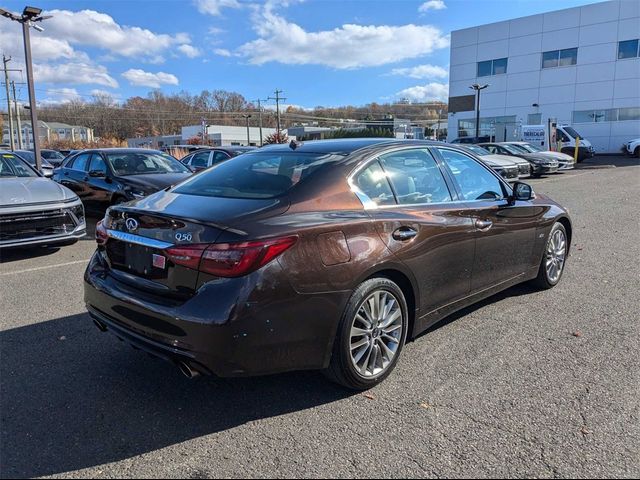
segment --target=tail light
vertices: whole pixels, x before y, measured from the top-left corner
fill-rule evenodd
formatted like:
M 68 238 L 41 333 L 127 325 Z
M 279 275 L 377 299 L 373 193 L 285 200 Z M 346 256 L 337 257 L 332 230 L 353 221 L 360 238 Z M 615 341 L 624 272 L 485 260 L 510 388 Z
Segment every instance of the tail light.
M 96 225 L 95 236 L 96 241 L 98 245 L 103 245 L 107 242 L 108 238 L 108 235 L 106 227 L 104 225 L 103 220 L 100 220 Z
M 270 262 L 293 245 L 297 239 L 296 235 L 281 238 L 247 242 L 206 245 L 202 244 L 188 245 L 170 248 L 164 251 L 173 263 L 221 277 L 239 277 L 257 270 Z

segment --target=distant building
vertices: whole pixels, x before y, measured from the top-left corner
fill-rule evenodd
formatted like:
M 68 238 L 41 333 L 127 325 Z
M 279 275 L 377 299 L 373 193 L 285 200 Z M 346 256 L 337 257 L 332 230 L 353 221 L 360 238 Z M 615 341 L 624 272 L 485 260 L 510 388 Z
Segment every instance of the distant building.
M 209 125 L 207 128 L 207 140 L 216 146 L 260 146 L 260 129 L 257 127 L 249 127 L 249 143 L 247 140 L 247 128 L 244 126 L 233 126 Z M 182 127 L 182 143 L 186 143 L 190 138 L 201 138 L 202 134 L 202 125 L 194 125 Z M 276 129 L 263 127 L 262 132 L 263 139 L 268 136 L 276 133 Z
M 298 125 L 287 128 L 288 135 L 294 135 L 297 139 L 312 140 L 318 140 L 326 138 L 327 135 L 336 130 L 336 128 L 325 127 L 304 125 Z
M 41 141 L 65 140 L 91 142 L 94 140 L 93 129 L 80 126 L 73 126 L 56 122 L 50 122 L 38 121 L 39 127 L 39 137 Z M 33 133 L 30 121 L 23 120 L 21 123 L 21 130 L 23 142 L 23 148 L 28 149 L 33 149 Z M 2 143 L 10 143 L 10 138 L 9 127 L 6 121 L 2 131 Z M 14 125 L 14 139 L 17 149 L 18 145 L 18 130 L 17 125 Z
M 127 139 L 127 144 L 129 148 L 144 148 L 159 149 L 163 147 L 183 144 L 182 135 L 175 134 L 177 135 L 154 136 L 148 137 L 139 137 Z
M 451 33 L 448 130 L 449 140 L 462 136 L 475 136 L 475 97 L 469 87 L 473 84 L 489 84 L 481 93 L 479 135 L 494 135 L 498 141 L 517 139 L 521 125 L 546 125 L 549 120 L 562 124 L 569 124 L 600 153 L 618 152 L 623 143 L 640 135 L 640 2 L 617 0 L 571 8 L 458 30 Z

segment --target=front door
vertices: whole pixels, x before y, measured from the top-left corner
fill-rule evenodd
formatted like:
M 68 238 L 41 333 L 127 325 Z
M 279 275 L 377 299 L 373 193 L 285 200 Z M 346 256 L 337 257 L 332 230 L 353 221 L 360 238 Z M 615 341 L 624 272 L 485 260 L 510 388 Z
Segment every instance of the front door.
M 470 291 L 475 292 L 509 280 L 523 273 L 530 267 L 535 241 L 536 229 L 542 209 L 533 205 L 529 202 L 519 202 L 511 203 L 508 199 L 511 193 L 508 186 L 492 171 L 468 155 L 446 147 L 437 147 L 453 179 L 459 194 L 466 203 L 465 217 L 473 219 L 475 230 L 475 256 Z

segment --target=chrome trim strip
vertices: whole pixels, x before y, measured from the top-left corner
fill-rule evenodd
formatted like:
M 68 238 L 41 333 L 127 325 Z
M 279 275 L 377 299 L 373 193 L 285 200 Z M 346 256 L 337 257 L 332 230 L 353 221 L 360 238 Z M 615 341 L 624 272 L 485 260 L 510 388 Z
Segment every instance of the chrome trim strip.
M 107 234 L 108 236 L 117 240 L 153 248 L 161 249 L 165 249 L 173 246 L 173 244 L 154 239 L 116 230 L 108 229 Z

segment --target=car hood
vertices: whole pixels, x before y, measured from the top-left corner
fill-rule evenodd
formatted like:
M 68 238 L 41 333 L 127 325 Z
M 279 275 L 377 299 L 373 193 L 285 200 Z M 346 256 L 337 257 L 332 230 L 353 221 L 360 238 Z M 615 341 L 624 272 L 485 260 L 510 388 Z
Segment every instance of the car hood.
M 190 173 L 168 173 L 164 174 L 146 174 L 122 176 L 117 177 L 118 181 L 125 185 L 141 189 L 147 192 L 154 192 L 179 183 L 193 175 Z
M 521 153 L 523 154 L 518 154 L 518 156 L 526 159 L 535 163 L 545 163 L 555 160 L 539 153 Z
M 543 151 L 545 152 L 538 152 L 537 154 L 550 158 L 555 159 L 562 162 L 573 161 L 573 157 L 569 155 L 559 152 L 547 151 Z
M 59 202 L 71 200 L 78 197 L 72 191 L 61 185 L 49 179 L 42 177 L 17 177 L 15 178 L 4 178 L 0 180 L 0 206 Z
M 484 155 L 480 157 L 486 164 L 502 167 L 516 166 L 516 163 L 512 157 L 506 155 L 494 154 Z

